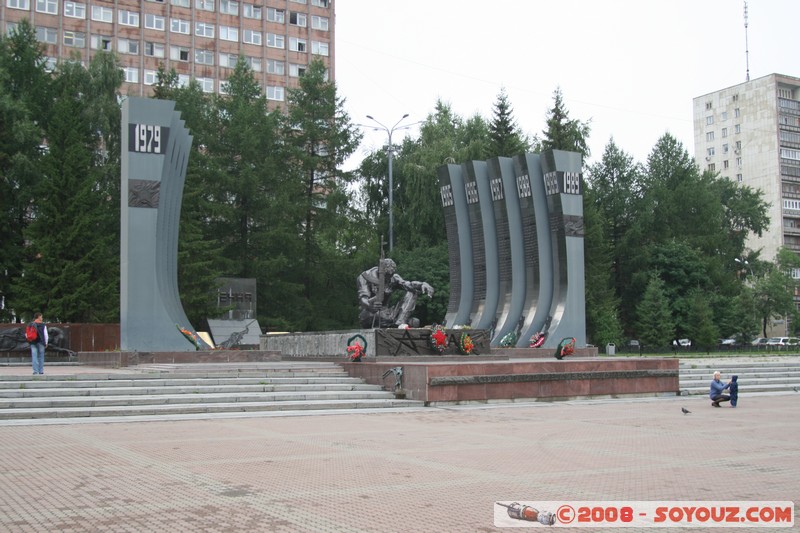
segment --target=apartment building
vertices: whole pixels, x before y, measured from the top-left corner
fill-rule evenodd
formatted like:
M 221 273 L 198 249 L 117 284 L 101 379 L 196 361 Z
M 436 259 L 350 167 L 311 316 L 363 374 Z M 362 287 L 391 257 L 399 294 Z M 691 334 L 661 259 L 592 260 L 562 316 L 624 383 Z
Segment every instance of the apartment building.
M 698 97 L 693 100 L 693 113 L 696 160 L 700 168 L 718 172 L 724 177 L 762 191 L 769 208 L 770 228 L 760 237 L 752 235 L 747 245 L 754 250 L 761 250 L 761 258 L 772 261 L 781 245 L 800 253 L 800 78 L 777 74 L 771 74 L 766 76 Z
M 187 84 L 194 77 L 206 92 L 225 93 L 225 84 L 240 55 L 244 56 L 268 98 L 276 106 L 284 105 L 287 88 L 294 87 L 312 59 L 319 58 L 327 65 L 330 79 L 334 79 L 334 25 L 333 0 L 253 0 L 249 2 L 232 0 L 0 0 L 0 30 L 7 32 L 26 17 L 36 29 L 37 38 L 44 44 L 49 63 L 54 66 L 58 60 L 78 54 L 86 64 L 100 50 L 116 52 L 122 63 L 125 77 L 122 93 L 138 96 L 151 96 L 159 65 L 176 70 L 181 84 Z

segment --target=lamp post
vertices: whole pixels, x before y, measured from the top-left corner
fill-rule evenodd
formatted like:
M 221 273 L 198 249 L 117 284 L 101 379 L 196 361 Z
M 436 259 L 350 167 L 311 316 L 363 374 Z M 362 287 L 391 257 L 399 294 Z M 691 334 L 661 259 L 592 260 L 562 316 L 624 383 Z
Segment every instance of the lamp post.
M 735 262 L 745 265 L 748 269 L 750 271 L 751 277 L 754 277 L 753 271 L 748 261 L 744 259 L 734 258 Z
M 408 126 L 397 127 L 401 122 L 410 115 L 406 113 L 390 128 L 377 120 L 372 115 L 367 115 L 366 118 L 370 119 L 380 126 L 388 135 L 388 204 L 389 226 L 389 251 L 393 251 L 393 151 L 392 138 L 393 132 L 397 129 L 402 129 Z

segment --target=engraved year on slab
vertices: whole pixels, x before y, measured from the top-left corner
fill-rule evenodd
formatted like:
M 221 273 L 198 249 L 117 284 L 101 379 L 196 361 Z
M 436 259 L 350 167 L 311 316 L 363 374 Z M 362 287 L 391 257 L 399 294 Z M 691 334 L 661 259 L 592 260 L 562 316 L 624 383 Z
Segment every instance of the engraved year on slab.
M 129 151 L 138 153 L 155 154 L 162 154 L 165 152 L 169 131 L 168 127 L 158 125 L 146 124 L 129 123 Z

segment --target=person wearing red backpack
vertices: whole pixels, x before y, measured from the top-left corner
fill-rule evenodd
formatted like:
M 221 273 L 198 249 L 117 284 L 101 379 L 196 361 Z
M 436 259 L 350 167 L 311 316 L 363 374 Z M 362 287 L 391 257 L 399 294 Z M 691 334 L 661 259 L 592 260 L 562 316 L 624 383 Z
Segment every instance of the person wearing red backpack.
M 43 375 L 43 369 L 46 346 L 48 342 L 48 332 L 47 327 L 43 322 L 42 313 L 38 312 L 34 314 L 34 320 L 30 325 L 35 327 L 37 336 L 35 340 L 29 340 L 31 350 L 33 373 L 35 375 Z

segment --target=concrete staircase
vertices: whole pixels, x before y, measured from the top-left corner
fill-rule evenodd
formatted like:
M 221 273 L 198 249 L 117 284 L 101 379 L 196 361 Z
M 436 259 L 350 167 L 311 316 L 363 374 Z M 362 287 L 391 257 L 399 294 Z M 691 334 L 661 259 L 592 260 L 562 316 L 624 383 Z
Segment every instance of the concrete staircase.
M 229 416 L 233 413 L 317 411 L 419 407 L 423 402 L 395 398 L 393 393 L 351 377 L 336 363 L 300 363 L 248 363 L 161 365 L 140 366 L 128 373 L 81 374 L 79 366 L 69 375 L 19 376 L 0 376 L 0 421 L 28 419 L 69 419 L 115 417 L 160 417 Z
M 762 359 L 753 359 L 735 358 L 714 360 L 700 359 L 695 360 L 687 359 L 681 360 L 679 368 L 680 375 L 679 380 L 681 395 L 708 395 L 710 382 L 713 378 L 714 371 L 720 371 L 722 375 L 722 382 L 727 383 L 732 375 L 738 375 L 739 391 L 740 395 L 755 393 L 773 393 L 800 392 L 800 359 L 775 357 Z

